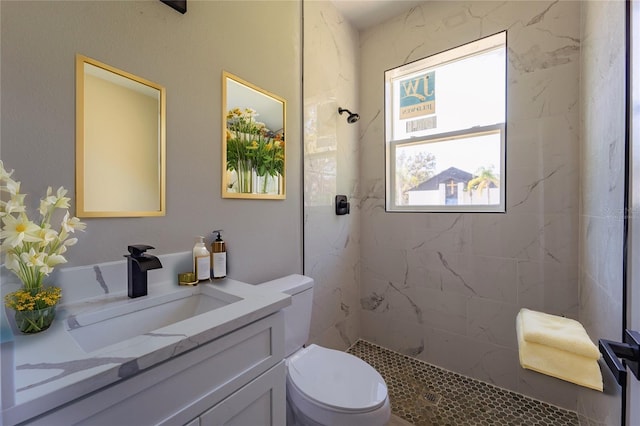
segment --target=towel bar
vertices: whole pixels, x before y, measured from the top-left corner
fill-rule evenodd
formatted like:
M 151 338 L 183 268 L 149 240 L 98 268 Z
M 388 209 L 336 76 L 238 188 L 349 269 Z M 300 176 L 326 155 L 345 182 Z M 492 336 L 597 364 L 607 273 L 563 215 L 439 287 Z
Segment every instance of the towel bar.
M 625 330 L 624 339 L 624 343 L 617 342 L 604 339 L 599 339 L 599 350 L 603 356 L 605 362 L 613 374 L 617 382 L 621 386 L 626 386 L 626 380 L 627 374 L 625 365 L 631 370 L 636 378 L 640 381 L 640 333 L 633 330 Z M 624 359 L 624 364 L 618 359 L 619 358 Z

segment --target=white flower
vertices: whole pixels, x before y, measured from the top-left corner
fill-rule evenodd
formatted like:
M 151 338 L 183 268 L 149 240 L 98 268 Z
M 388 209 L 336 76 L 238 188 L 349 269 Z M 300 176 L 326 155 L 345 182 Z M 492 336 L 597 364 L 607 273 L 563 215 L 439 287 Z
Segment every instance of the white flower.
M 65 263 L 67 262 L 65 258 L 63 256 L 59 255 L 51 255 L 46 258 L 45 262 L 47 266 L 49 266 L 53 271 L 53 267 L 57 266 L 59 264 Z
M 41 228 L 38 234 L 41 240 L 40 245 L 43 248 L 55 242 L 58 238 L 58 234 L 55 230 L 48 228 Z
M 41 267 L 46 265 L 45 261 L 45 254 L 41 252 L 36 252 L 32 247 L 29 252 L 25 252 L 21 253 L 20 257 L 20 261 L 22 261 L 26 266 L 33 267 Z
M 9 270 L 16 272 L 20 272 L 20 261 L 19 256 L 14 253 L 9 252 L 5 257 L 5 262 L 4 266 Z
M 7 173 L 7 172 L 4 168 L 4 164 L 1 159 L 0 162 L 0 180 L 5 180 L 9 178 L 13 172 L 13 170 Z
M 3 181 L 10 180 L 10 176 L 13 174 L 14 170 L 11 170 L 11 172 L 7 172 L 4 167 L 2 160 L 0 160 L 0 181 Z
M 12 197 L 9 201 L 5 202 L 0 202 L 2 207 L 0 210 L 0 217 L 1 217 L 15 213 L 20 213 L 25 212 L 25 208 L 23 203 L 24 195 L 17 195 Z
M 6 213 L 10 214 L 15 213 L 22 213 L 26 211 L 24 204 L 24 200 L 25 194 L 17 194 L 12 197 L 7 203 L 5 207 L 6 207 Z
M 51 205 L 51 200 L 47 197 L 40 200 L 40 202 L 39 211 L 42 217 L 46 216 L 50 209 L 52 204 Z M 51 191 L 51 187 L 48 187 L 48 193 L 50 189 Z
M 51 187 L 48 187 L 46 197 L 41 200 L 39 211 L 42 216 L 46 216 L 50 209 L 61 208 L 69 208 L 69 203 L 70 199 L 65 196 L 68 191 L 62 187 L 58 188 L 57 193 L 54 195 Z
M 0 192 L 9 193 L 8 201 L 0 201 L 0 217 L 1 221 L 0 236 L 0 249 L 6 253 L 5 260 L 5 267 L 15 273 L 21 280 L 26 288 L 39 288 L 42 284 L 43 277 L 51 273 L 55 266 L 66 262 L 64 254 L 69 246 L 76 244 L 77 238 L 68 238 L 69 234 L 79 230 L 84 230 L 86 225 L 75 217 L 71 217 L 68 211 L 70 199 L 66 196 L 67 190 L 60 186 L 54 194 L 52 187 L 48 187 L 46 196 L 40 200 L 39 210 L 41 218 L 38 224 L 29 220 L 24 203 L 25 195 L 20 193 L 20 182 L 14 181 L 11 177 L 13 171 L 7 172 L 0 160 Z M 55 209 L 67 209 L 58 229 L 53 229 L 50 222 Z
M 38 235 L 40 231 L 40 227 L 29 220 L 26 215 L 23 214 L 16 217 L 9 215 L 2 217 L 2 221 L 5 225 L 0 233 L 0 239 L 5 240 L 1 245 L 14 248 L 20 245 L 24 242 L 36 242 L 40 241 Z
M 62 247 L 68 246 L 72 246 L 76 244 L 78 240 L 77 238 L 70 238 L 66 240 L 65 240 Z M 66 247 L 65 250 L 66 252 Z
M 20 182 L 17 182 L 10 179 L 7 179 L 5 189 L 12 195 L 18 195 L 20 190 Z
M 76 229 L 82 231 L 86 228 L 86 224 L 82 222 L 76 217 L 70 217 L 68 210 L 62 221 L 62 227 L 65 231 L 69 233 L 74 233 Z

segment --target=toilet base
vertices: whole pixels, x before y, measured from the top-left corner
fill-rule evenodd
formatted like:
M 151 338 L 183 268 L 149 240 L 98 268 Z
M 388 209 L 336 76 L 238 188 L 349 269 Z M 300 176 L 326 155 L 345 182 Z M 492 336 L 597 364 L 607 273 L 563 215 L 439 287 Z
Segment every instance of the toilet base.
M 286 409 L 286 426 L 324 426 L 307 417 L 290 402 L 289 398 L 287 398 Z
M 388 396 L 385 400 L 382 406 L 370 412 L 358 413 L 347 413 L 327 410 L 321 407 L 313 406 L 307 401 L 292 393 L 287 385 L 286 408 L 286 416 L 287 426 L 383 426 L 387 424 L 390 419 L 391 411 Z M 312 416 L 306 413 L 313 413 Z

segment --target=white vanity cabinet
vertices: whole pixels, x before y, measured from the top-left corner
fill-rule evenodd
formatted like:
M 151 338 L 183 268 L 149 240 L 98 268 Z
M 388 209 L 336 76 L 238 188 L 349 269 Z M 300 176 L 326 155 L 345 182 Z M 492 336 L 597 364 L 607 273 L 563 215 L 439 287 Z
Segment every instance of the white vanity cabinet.
M 285 415 L 284 325 L 282 312 L 277 312 L 159 364 L 136 375 L 94 392 L 29 421 L 33 425 L 77 425 L 105 426 L 184 425 L 194 426 L 217 425 L 285 425 Z
M 285 377 L 286 373 L 284 361 L 280 363 L 223 401 L 204 413 L 188 425 L 205 426 L 212 426 L 225 425 L 229 426 L 266 425 L 285 425 L 286 417 L 284 408 L 286 404 L 286 395 L 285 391 L 286 381 Z

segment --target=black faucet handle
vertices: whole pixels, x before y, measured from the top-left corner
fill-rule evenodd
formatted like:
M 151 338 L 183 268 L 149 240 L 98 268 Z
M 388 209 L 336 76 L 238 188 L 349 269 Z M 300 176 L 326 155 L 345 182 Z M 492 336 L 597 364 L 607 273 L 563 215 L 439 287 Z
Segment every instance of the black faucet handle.
M 155 247 L 149 245 L 143 244 L 139 244 L 135 245 L 130 245 L 128 246 L 128 250 L 132 257 L 139 257 L 143 255 L 146 251 L 147 250 L 151 249 L 155 249 Z

